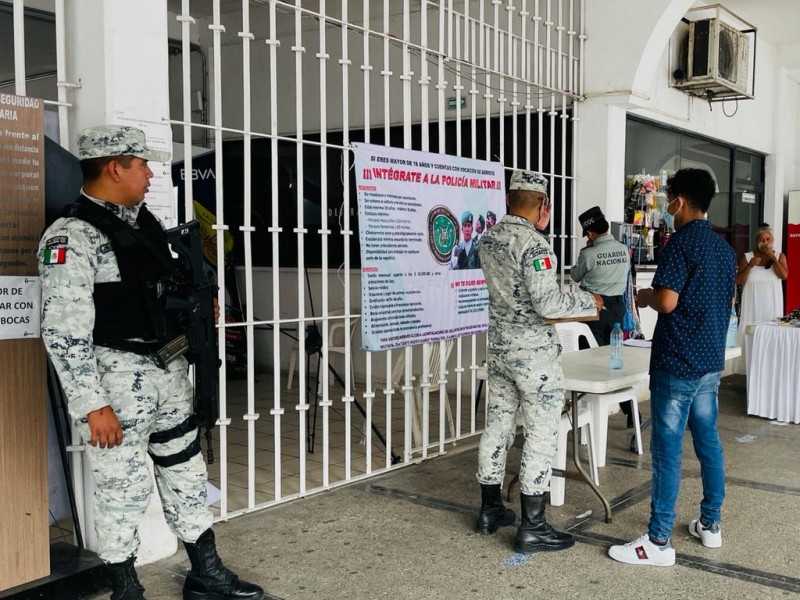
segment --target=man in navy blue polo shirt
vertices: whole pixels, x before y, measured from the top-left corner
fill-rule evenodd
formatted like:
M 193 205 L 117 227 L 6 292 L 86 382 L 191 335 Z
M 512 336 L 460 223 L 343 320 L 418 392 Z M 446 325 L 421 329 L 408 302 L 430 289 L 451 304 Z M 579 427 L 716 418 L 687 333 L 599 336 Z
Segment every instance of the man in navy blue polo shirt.
M 721 547 L 720 519 L 724 493 L 724 457 L 717 427 L 718 389 L 724 358 L 726 335 L 735 287 L 736 259 L 733 249 L 713 231 L 705 216 L 715 192 L 715 182 L 708 171 L 699 169 L 681 169 L 667 182 L 668 204 L 664 213 L 666 224 L 676 230 L 661 255 L 652 288 L 641 290 L 636 297 L 638 306 L 654 308 L 659 314 L 653 338 L 650 368 L 652 432 L 651 447 L 652 461 L 651 514 L 648 533 L 628 544 L 612 546 L 608 554 L 618 562 L 671 567 L 675 562 L 675 551 L 671 538 L 680 483 L 682 444 L 687 423 L 691 431 L 696 454 L 701 464 L 703 498 L 700 504 L 700 517 L 689 524 L 689 532 L 709 548 Z

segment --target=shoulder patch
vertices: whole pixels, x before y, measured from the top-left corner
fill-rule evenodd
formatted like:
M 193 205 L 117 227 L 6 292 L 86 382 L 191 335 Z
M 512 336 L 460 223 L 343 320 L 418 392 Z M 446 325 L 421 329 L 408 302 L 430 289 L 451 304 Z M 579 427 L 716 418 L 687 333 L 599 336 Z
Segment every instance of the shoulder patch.
M 113 249 L 112 245 L 110 242 L 100 246 L 98 249 L 99 253 L 100 253 L 104 254 L 112 251 Z
M 552 268 L 552 264 L 549 257 L 545 256 L 546 257 L 538 258 L 533 260 L 533 266 L 536 272 L 544 271 L 548 270 Z
M 48 239 L 45 243 L 45 248 L 52 248 L 56 246 L 63 246 L 68 244 L 68 236 L 56 236 Z
M 55 248 L 51 249 L 45 249 L 42 256 L 42 264 L 49 265 L 64 264 L 66 260 L 66 248 Z

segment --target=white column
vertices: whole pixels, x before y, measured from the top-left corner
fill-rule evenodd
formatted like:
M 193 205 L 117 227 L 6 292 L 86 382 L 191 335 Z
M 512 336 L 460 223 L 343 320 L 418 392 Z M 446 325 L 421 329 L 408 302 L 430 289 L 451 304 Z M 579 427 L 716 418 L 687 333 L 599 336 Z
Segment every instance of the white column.
M 167 0 L 140 0 L 136 2 L 125 2 L 121 0 L 82 0 L 66 3 L 66 26 L 68 81 L 80 84 L 72 91 L 71 130 L 77 134 L 83 128 L 104 124 L 132 125 L 145 131 L 149 145 L 159 150 L 172 151 L 171 129 L 168 123 L 169 111 L 167 32 Z M 169 225 L 174 224 L 175 210 L 169 166 L 150 165 L 155 174 L 146 200 L 150 209 Z M 77 150 L 77 140 L 72 138 L 70 150 Z
M 83 128 L 105 124 L 132 125 L 145 130 L 149 145 L 160 150 L 172 151 L 171 129 L 168 122 L 169 114 L 167 34 L 167 0 L 140 0 L 134 2 L 91 0 L 66 3 L 67 80 L 80 85 L 71 91 L 72 108 L 69 115 L 72 123 L 71 131 L 78 133 Z M 173 554 L 177 549 L 177 540 L 166 526 L 156 492 L 140 529 L 141 545 L 139 552 L 139 562 L 151 562 Z M 146 202 L 164 220 L 174 219 L 176 209 L 171 189 L 170 165 L 150 164 L 155 174 Z M 88 548 L 97 549 L 92 502 L 94 487 L 93 477 L 87 464 L 84 472 L 86 488 L 84 514 L 84 538 Z M 77 139 L 71 139 L 70 150 L 77 152 Z
M 577 201 L 576 213 L 580 214 L 589 208 L 596 205 L 602 209 L 608 221 L 624 221 L 625 147 L 626 115 L 629 104 L 613 104 L 600 99 L 590 99 L 577 105 L 577 112 L 579 119 L 576 154 L 581 158 L 576 166 L 578 179 L 581 183 Z
M 766 157 L 765 170 L 764 221 L 770 224 L 774 233 L 775 247 L 783 250 L 786 247 L 782 238 L 786 216 L 784 212 L 784 201 L 790 190 L 797 189 L 797 155 L 798 139 L 797 134 L 800 121 L 797 117 L 798 85 L 788 74 L 786 68 L 778 67 L 775 77 L 776 89 L 774 96 L 774 115 L 783 115 L 783 118 L 773 119 L 773 138 L 775 142 L 774 153 Z

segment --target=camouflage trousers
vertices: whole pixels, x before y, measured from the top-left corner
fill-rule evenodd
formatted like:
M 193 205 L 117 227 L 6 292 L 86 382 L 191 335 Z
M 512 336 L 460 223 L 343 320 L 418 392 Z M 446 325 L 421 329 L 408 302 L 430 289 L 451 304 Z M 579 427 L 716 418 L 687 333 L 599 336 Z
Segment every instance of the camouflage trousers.
M 514 441 L 518 411 L 525 439 L 521 457 L 520 472 L 521 492 L 526 495 L 540 495 L 549 490 L 552 465 L 555 453 L 559 425 L 565 401 L 563 373 L 561 367 L 559 346 L 555 345 L 523 353 L 519 352 L 496 355 L 490 351 L 487 362 L 488 372 L 488 413 L 486 426 L 480 441 L 477 479 L 482 484 L 502 484 L 505 476 L 507 451 Z
M 146 461 L 148 450 L 157 456 L 169 456 L 186 448 L 197 436 L 197 429 L 180 437 L 161 444 L 149 444 L 150 433 L 169 430 L 182 422 L 192 414 L 193 390 L 187 375 L 182 372 L 148 371 L 109 372 L 102 375 L 102 384 L 122 426 L 123 436 L 122 446 L 104 449 L 85 444 L 86 454 L 96 482 L 94 499 L 95 527 L 97 532 L 100 558 L 110 563 L 122 562 L 136 553 L 139 545 L 138 528 L 149 503 L 152 492 L 152 481 Z M 212 515 L 206 503 L 207 469 L 201 452 L 185 462 L 166 468 L 155 465 L 155 475 L 166 521 L 174 533 L 183 541 L 194 542 L 212 523 Z M 83 420 L 77 424 L 84 441 L 90 439 L 88 424 Z

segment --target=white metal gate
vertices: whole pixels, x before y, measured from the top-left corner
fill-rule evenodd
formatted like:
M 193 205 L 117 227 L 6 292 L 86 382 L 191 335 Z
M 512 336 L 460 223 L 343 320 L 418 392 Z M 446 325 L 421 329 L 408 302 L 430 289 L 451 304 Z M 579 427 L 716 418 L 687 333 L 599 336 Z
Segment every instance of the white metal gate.
M 426 459 L 481 431 L 484 411 L 475 409 L 486 340 L 478 336 L 391 352 L 365 353 L 359 347 L 359 275 L 351 144 L 360 141 L 499 161 L 507 168 L 539 169 L 549 177 L 555 212 L 550 234 L 562 267 L 572 258 L 575 184 L 572 149 L 576 125 L 574 101 L 582 97 L 583 0 L 294 0 L 168 0 L 169 16 L 181 38 L 170 41 L 173 136 L 186 144 L 184 195 L 188 214 L 202 174 L 192 170 L 204 159 L 188 150 L 190 145 L 213 148 L 217 264 L 235 265 L 219 271 L 220 301 L 241 305 L 242 313 L 219 329 L 221 368 L 221 415 L 210 478 L 222 490 L 216 513 L 223 519 Z M 62 111 L 60 143 L 69 147 L 64 71 L 63 0 L 54 0 L 58 70 L 58 98 L 50 101 Z M 239 379 L 225 363 L 226 334 L 245 332 L 247 361 Z M 16 51 L 17 93 L 25 93 L 24 61 Z M 225 254 L 223 232 L 234 238 L 233 256 Z M 15 32 L 23 2 L 14 0 Z M 316 352 L 314 325 L 321 338 Z
M 222 376 L 223 411 L 219 433 L 219 467 L 212 466 L 212 478 L 221 485 L 220 518 L 362 478 L 445 451 L 450 444 L 480 432 L 484 414 L 476 410 L 477 370 L 484 356 L 483 336 L 390 352 L 364 353 L 358 346 L 358 254 L 353 240 L 355 197 L 350 176 L 352 141 L 362 141 L 501 161 L 505 166 L 537 169 L 548 174 L 557 212 L 550 232 L 563 264 L 572 248 L 570 219 L 575 190 L 570 147 L 574 130 L 572 102 L 581 96 L 582 10 L 576 0 L 443 0 L 436 2 L 403 0 L 191 2 L 183 0 L 178 18 L 182 25 L 182 120 L 175 119 L 176 137 L 198 139 L 197 128 L 208 129 L 215 155 L 218 229 L 234 233 L 238 269 L 220 273 L 220 286 L 241 289 L 244 315 L 225 328 L 245 328 L 247 343 L 247 370 L 241 382 Z M 192 104 L 199 84 L 191 78 L 190 42 L 195 35 L 210 57 L 209 123 L 199 123 L 195 115 L 208 107 Z M 315 376 L 318 359 L 308 327 L 317 324 L 321 338 L 322 367 Z M 217 237 L 218 265 L 224 262 L 222 239 Z M 192 180 L 186 179 L 186 198 L 193 198 Z M 230 178 L 243 178 L 242 185 L 229 185 Z M 287 364 L 298 369 L 297 375 L 287 373 Z M 312 437 L 318 424 L 322 442 Z M 291 376 L 293 390 L 284 389 Z

